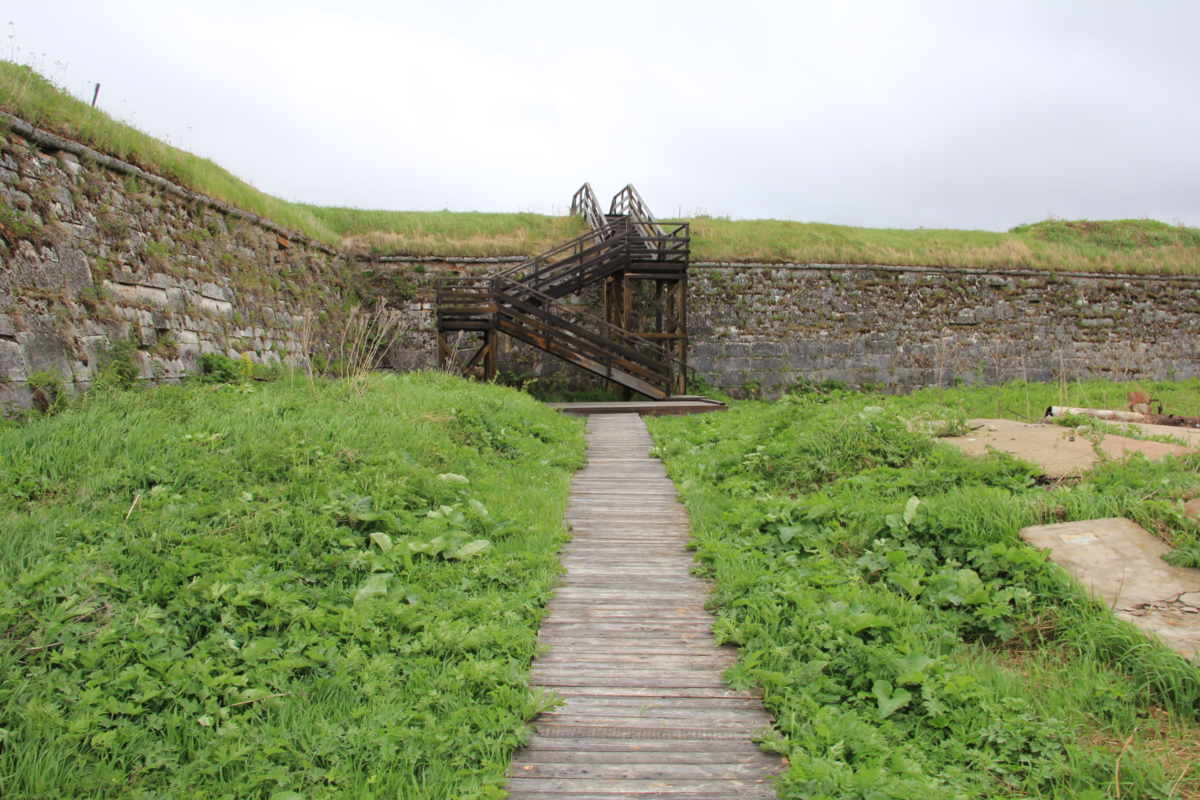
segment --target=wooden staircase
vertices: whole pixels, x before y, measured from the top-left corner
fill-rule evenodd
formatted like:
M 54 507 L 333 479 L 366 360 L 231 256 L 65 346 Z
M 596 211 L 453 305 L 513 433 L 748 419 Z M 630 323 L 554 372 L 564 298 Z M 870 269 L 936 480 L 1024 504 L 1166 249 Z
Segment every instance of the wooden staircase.
M 614 198 L 609 213 L 604 214 L 589 184 L 585 184 L 573 198 L 572 211 L 587 219 L 589 232 L 515 266 L 478 278 L 441 278 L 437 288 L 437 323 L 439 367 L 467 374 L 481 369 L 485 381 L 495 377 L 499 334 L 505 334 L 601 376 L 629 391 L 660 399 L 686 393 L 686 358 L 685 299 L 690 237 L 687 223 L 658 223 L 631 184 Z M 600 281 L 605 285 L 605 319 L 601 319 L 560 300 Z M 657 285 L 650 292 L 637 286 L 648 279 Z

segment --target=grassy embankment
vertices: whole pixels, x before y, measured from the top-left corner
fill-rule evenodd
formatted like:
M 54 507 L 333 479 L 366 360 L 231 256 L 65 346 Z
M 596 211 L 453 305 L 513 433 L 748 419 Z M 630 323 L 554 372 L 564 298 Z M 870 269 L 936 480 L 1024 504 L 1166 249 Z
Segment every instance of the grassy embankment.
M 511 753 L 542 701 L 526 687 L 539 618 L 555 577 L 569 476 L 582 460 L 581 425 L 512 390 L 426 373 L 371 378 L 364 382 L 192 385 L 131 392 L 96 390 L 62 413 L 0 428 L 0 745 L 0 796 L 7 798 L 369 798 L 496 797 Z
M 487 256 L 536 254 L 584 231 L 580 219 L 532 214 L 379 211 L 306 205 L 282 200 L 260 192 L 213 163 L 163 143 L 64 93 L 28 68 L 0 60 L 0 107 L 38 126 L 79 141 L 314 238 L 365 253 L 421 256 L 428 255 Z M 773 220 L 736 220 L 702 217 L 693 220 L 693 259 L 699 261 L 834 263 L 967 267 L 993 269 L 1030 268 L 1035 269 L 1200 275 L 1200 231 L 1147 220 L 1100 222 L 1047 221 L 1001 233 L 983 231 L 874 229 Z
M 1156 462 L 1105 463 L 1077 484 L 1048 487 L 1037 482 L 1038 469 L 1000 454 L 977 461 L 910 429 L 908 420 L 994 413 L 996 393 L 985 388 L 933 391 L 902 397 L 842 393 L 793 395 L 777 403 L 738 402 L 727 414 L 655 419 L 651 425 L 660 453 L 691 511 L 699 562 L 717 582 L 718 637 L 742 646 L 737 665 L 726 675 L 736 686 L 761 685 L 782 737 L 769 745 L 790 759 L 779 796 L 791 798 L 934 798 L 1024 796 L 1075 798 L 1199 798 L 1200 670 L 1112 616 L 1017 536 L 1023 525 L 1125 515 L 1180 545 L 1198 541 L 1200 526 L 1181 515 L 1181 500 L 1200 494 L 1200 456 Z M 1059 386 L 1028 387 L 1032 404 L 1057 400 Z M 1027 387 L 1014 384 L 1001 391 L 1004 404 L 1024 403 Z M 1194 381 L 1173 388 L 1190 395 L 1193 406 L 1200 386 Z M 1104 385 L 1084 383 L 1077 390 L 1098 397 Z

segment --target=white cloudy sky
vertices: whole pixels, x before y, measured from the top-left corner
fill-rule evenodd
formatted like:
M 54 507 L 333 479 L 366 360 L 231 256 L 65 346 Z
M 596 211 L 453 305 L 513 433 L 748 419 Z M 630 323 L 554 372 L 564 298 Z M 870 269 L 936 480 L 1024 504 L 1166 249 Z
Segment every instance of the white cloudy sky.
M 632 181 L 660 217 L 703 212 L 743 218 L 768 217 L 888 227 L 960 227 L 1000 229 L 1041 219 L 1143 217 L 1200 225 L 1200 6 L 1196 1 L 876 2 L 655 2 L 397 2 L 289 0 L 108 0 L 3 0 L 0 7 L 20 59 L 37 58 L 78 96 L 100 81 L 100 106 L 152 133 L 190 147 L 275 195 L 320 204 L 409 209 L 559 212 L 585 179 L 605 198 Z

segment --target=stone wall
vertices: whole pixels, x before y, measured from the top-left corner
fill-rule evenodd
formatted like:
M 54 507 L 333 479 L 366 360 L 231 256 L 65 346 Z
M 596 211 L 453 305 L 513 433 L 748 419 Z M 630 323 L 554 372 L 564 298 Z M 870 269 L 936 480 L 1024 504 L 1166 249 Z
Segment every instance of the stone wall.
M 136 338 L 142 377 L 172 380 L 197 369 L 199 355 L 213 351 L 263 364 L 302 357 L 302 330 L 316 331 L 327 309 L 340 309 L 348 277 L 347 260 L 329 248 L 78 145 L 19 125 L 10 118 L 0 149 L 0 403 L 27 403 L 29 376 L 52 370 L 77 390 L 89 386 L 104 352 L 118 337 Z
M 1052 381 L 1062 377 L 1162 380 L 1200 376 L 1200 279 L 1170 277 L 840 265 L 757 265 L 697 264 L 690 270 L 691 367 L 706 382 L 736 395 L 774 398 L 799 381 L 837 380 L 853 386 L 877 386 L 897 392 L 928 385 L 1016 380 Z M 432 286 L 438 274 L 479 274 L 497 265 L 481 260 L 431 260 L 362 265 L 374 275 L 379 293 L 396 284 L 407 288 L 396 300 L 410 308 L 409 336 L 390 360 L 395 369 L 409 369 L 436 365 Z M 505 337 L 498 369 L 504 374 L 554 381 L 579 389 L 602 385 L 593 375 Z M 598 292 L 572 299 L 602 315 Z
M 199 355 L 212 351 L 261 363 L 301 362 L 336 338 L 338 317 L 351 297 L 385 298 L 404 315 L 400 337 L 381 365 L 402 371 L 436 366 L 433 290 L 438 275 L 482 274 L 501 265 L 497 259 L 390 259 L 362 262 L 144 171 L 0 115 L 8 130 L 0 144 L 0 403 L 28 403 L 30 375 L 53 370 L 79 390 L 91 384 L 104 351 L 119 337 L 136 338 L 143 378 L 173 380 L 196 368 Z M 850 385 L 875 385 L 900 391 L 923 385 L 1104 376 L 1122 380 L 1200 377 L 1200 278 L 836 265 L 696 264 L 690 274 L 691 367 L 700 378 L 733 394 L 776 397 L 798 381 L 835 379 Z M 502 375 L 581 388 L 599 387 L 600 379 L 505 336 L 498 365 Z M 602 314 L 598 286 L 569 301 Z
M 715 386 L 738 393 L 776 397 L 799 380 L 838 380 L 851 385 L 875 385 L 899 391 L 926 385 L 1016 380 L 1051 381 L 1063 377 L 1166 380 L 1200 376 L 1200 278 L 919 268 L 810 265 L 709 265 L 694 265 L 690 274 L 691 366 Z

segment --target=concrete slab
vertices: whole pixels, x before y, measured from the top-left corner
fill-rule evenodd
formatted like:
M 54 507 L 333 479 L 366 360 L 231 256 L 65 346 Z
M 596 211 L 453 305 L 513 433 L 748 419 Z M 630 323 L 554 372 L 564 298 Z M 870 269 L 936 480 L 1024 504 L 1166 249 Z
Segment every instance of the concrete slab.
M 959 447 L 969 455 L 984 455 L 991 447 L 1039 465 L 1048 477 L 1054 479 L 1081 475 L 1092 468 L 1098 460 L 1092 440 L 1070 428 L 1054 425 L 1025 423 L 1002 419 L 976 419 L 969 422 L 979 429 L 966 436 L 943 438 L 944 441 Z M 1100 447 L 1111 459 L 1123 459 L 1133 452 L 1140 452 L 1153 461 L 1169 455 L 1183 455 L 1196 451 L 1192 448 L 1113 435 L 1103 435 Z
M 1109 422 L 1108 424 L 1115 430 L 1122 433 L 1129 429 L 1140 431 L 1142 435 L 1162 436 L 1176 439 L 1191 447 L 1200 447 L 1200 429 L 1177 426 L 1157 425 L 1137 423 Z
M 1124 517 L 1026 527 L 1020 533 L 1022 538 L 1037 548 L 1050 551 L 1049 560 L 1062 566 L 1085 586 L 1093 596 L 1105 602 L 1117 618 L 1131 622 L 1148 634 L 1158 637 L 1178 653 L 1192 659 L 1200 657 L 1200 570 L 1174 567 L 1161 559 L 1171 548 L 1137 524 Z

